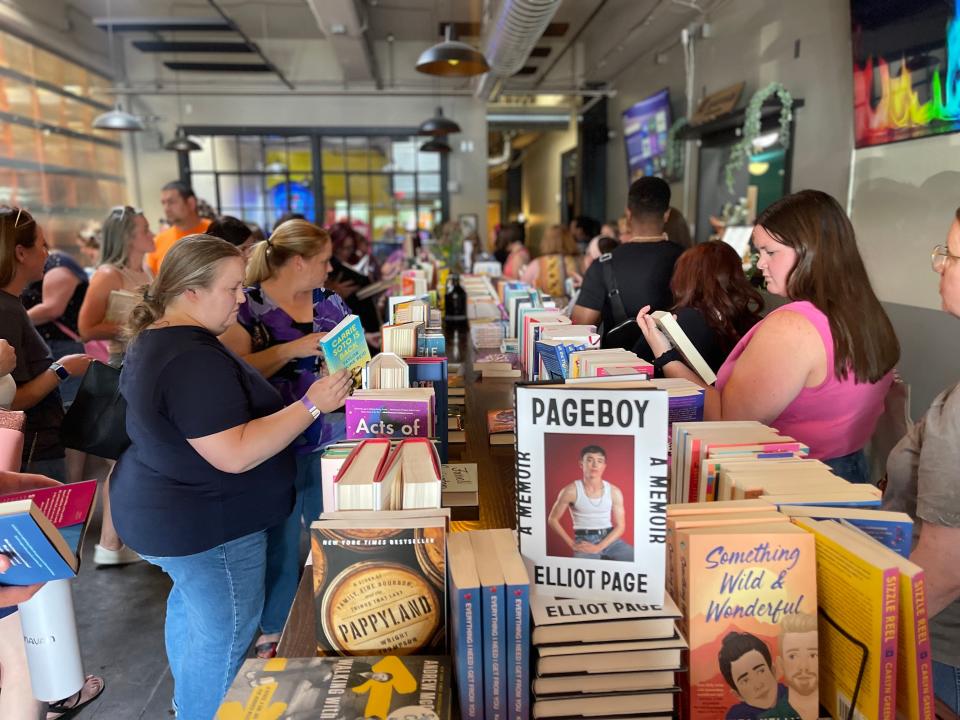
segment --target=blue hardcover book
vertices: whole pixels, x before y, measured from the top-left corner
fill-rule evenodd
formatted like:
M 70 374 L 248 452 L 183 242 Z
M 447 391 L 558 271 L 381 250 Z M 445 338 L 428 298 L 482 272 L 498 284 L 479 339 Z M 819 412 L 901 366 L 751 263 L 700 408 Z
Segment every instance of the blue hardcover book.
M 10 559 L 12 565 L 2 576 L 3 584 L 19 586 L 75 577 L 80 562 L 60 532 L 46 517 L 31 499 L 0 504 L 0 551 Z
M 459 695 L 460 714 L 463 720 L 484 720 L 483 654 L 481 608 L 481 589 L 469 533 L 449 533 L 447 540 L 448 593 L 450 600 L 451 645 Z
M 905 558 L 909 558 L 912 542 L 913 522 L 909 515 L 901 512 L 882 511 L 877 509 L 847 506 L 843 507 L 829 506 L 825 505 L 800 505 L 783 507 L 783 513 L 793 517 L 805 517 L 821 520 L 845 521 L 862 531 Z
M 470 532 L 471 541 L 481 587 L 483 654 L 483 667 L 485 720 L 507 720 L 506 661 L 504 654 L 505 616 L 504 608 L 505 596 L 504 576 L 500 566 L 493 537 L 488 530 Z
M 404 358 L 409 367 L 410 387 L 433 387 L 435 395 L 435 417 L 440 419 L 435 425 L 435 432 L 440 444 L 439 453 L 441 463 L 448 463 L 448 429 L 446 421 L 448 402 L 448 365 L 446 357 L 434 357 L 429 357 Z
M 505 587 L 505 606 L 504 611 L 506 623 L 505 641 L 507 680 L 507 712 L 509 720 L 528 720 L 530 713 L 530 661 L 531 633 L 530 588 L 529 577 L 512 530 L 506 529 L 491 530 L 504 577 Z
M 549 379 L 556 379 L 561 380 L 565 378 L 564 368 L 565 352 L 562 344 L 553 344 L 548 342 L 538 341 L 536 344 L 536 351 L 549 375 Z
M 441 332 L 423 332 L 418 335 L 417 340 L 417 356 L 424 357 L 446 357 L 445 335 Z
M 358 316 L 350 314 L 346 317 L 320 340 L 319 345 L 323 353 L 328 372 L 332 374 L 342 369 L 348 369 L 353 377 L 355 387 L 360 387 L 362 371 L 366 364 L 371 358 L 365 336 L 364 329 Z

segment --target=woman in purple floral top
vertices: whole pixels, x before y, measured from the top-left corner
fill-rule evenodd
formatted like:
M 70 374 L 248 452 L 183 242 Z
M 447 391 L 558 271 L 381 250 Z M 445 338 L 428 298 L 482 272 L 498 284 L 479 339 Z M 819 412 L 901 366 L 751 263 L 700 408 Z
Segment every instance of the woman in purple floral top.
M 221 337 L 222 342 L 263 374 L 279 391 L 286 405 L 299 402 L 313 382 L 323 374 L 319 340 L 351 312 L 339 295 L 323 288 L 329 271 L 332 246 L 328 232 L 304 220 L 294 219 L 281 224 L 267 240 L 254 246 L 247 270 L 246 302 L 239 309 L 238 322 Z M 320 480 L 320 449 L 345 437 L 343 413 L 331 413 L 319 417 L 293 444 L 297 459 L 296 504 L 286 523 L 269 530 L 265 602 L 260 624 L 262 634 L 256 645 L 258 657 L 273 657 L 282 627 L 296 592 L 300 571 L 299 554 L 301 528 L 316 520 L 323 508 Z

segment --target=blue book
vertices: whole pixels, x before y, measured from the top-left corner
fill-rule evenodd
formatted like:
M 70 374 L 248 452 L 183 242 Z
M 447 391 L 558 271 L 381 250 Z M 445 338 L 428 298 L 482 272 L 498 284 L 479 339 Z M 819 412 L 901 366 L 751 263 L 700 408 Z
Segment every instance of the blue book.
M 348 369 L 353 377 L 355 387 L 360 387 L 362 372 L 367 362 L 371 359 L 362 324 L 358 316 L 351 314 L 346 317 L 331 330 L 320 340 L 319 345 L 324 357 L 328 372 L 332 374 L 342 369 Z
M 449 533 L 447 540 L 448 593 L 451 607 L 450 619 L 453 662 L 456 675 L 461 717 L 465 720 L 484 720 L 483 654 L 481 608 L 481 589 L 469 533 Z
M 489 531 L 472 531 L 470 535 L 481 588 L 481 607 L 483 650 L 483 667 L 485 720 L 507 720 L 506 664 L 504 642 L 506 628 L 504 607 L 505 597 L 504 576 L 499 563 L 493 537 Z
M 507 713 L 509 720 L 528 720 L 530 713 L 530 658 L 531 636 L 530 585 L 528 573 L 518 549 L 517 541 L 512 530 L 506 529 L 491 530 L 504 577 L 505 589 L 505 641 L 507 680 Z
M 20 586 L 75 577 L 79 566 L 79 560 L 61 533 L 46 517 L 31 499 L 0 504 L 0 551 L 11 560 L 11 566 L 0 578 L 3 584 Z
M 820 520 L 845 521 L 872 537 L 888 548 L 896 552 L 903 557 L 909 559 L 912 543 L 913 521 L 906 513 L 859 507 L 844 506 L 846 507 L 829 506 L 825 505 L 795 505 L 782 507 L 782 512 L 792 517 L 805 517 Z
M 565 371 L 566 357 L 563 345 L 550 343 L 551 342 L 538 341 L 536 344 L 536 351 L 549 375 L 549 379 L 556 379 L 563 380 L 566 376 Z
M 446 357 L 445 335 L 441 332 L 431 332 L 427 331 L 419 334 L 417 338 L 417 356 L 426 357 Z

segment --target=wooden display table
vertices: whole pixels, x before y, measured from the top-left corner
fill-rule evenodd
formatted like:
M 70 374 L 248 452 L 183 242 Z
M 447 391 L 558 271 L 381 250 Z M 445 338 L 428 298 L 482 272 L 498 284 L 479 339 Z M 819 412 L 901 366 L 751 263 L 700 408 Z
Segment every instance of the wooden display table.
M 506 527 L 514 528 L 516 517 L 514 472 L 515 452 L 513 445 L 490 446 L 486 423 L 487 411 L 513 407 L 514 381 L 507 379 L 487 379 L 479 382 L 472 369 L 473 352 L 468 330 L 447 332 L 448 362 L 454 363 L 460 362 L 465 380 L 466 394 L 464 426 L 467 443 L 450 445 L 450 462 L 470 462 L 477 463 L 480 500 L 480 517 L 478 521 L 455 521 L 451 523 L 453 531 Z M 315 655 L 315 621 L 312 578 L 309 570 L 303 574 L 278 647 L 278 655 L 284 657 L 311 657 Z M 446 418 L 437 418 L 437 422 L 446 422 Z

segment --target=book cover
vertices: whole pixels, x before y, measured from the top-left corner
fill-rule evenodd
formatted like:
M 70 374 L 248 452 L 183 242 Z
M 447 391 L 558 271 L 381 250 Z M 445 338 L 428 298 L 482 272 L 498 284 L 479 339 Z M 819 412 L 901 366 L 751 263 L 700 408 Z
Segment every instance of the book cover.
M 457 684 L 461 717 L 467 720 L 484 720 L 484 698 L 483 659 L 481 621 L 481 589 L 469 533 L 451 533 L 448 539 L 448 576 L 451 611 L 450 623 L 452 660 L 457 674 Z
M 360 387 L 362 370 L 371 358 L 362 325 L 358 315 L 348 315 L 320 340 L 320 348 L 323 353 L 328 372 L 332 374 L 342 369 L 346 369 L 350 371 L 353 377 L 355 387 Z
M 516 474 L 517 519 L 520 547 L 532 582 L 543 594 L 594 599 L 629 599 L 636 602 L 663 603 L 664 588 L 664 552 L 667 494 L 667 437 L 668 393 L 651 389 L 597 389 L 573 386 L 519 384 L 515 390 L 517 441 Z
M 679 594 L 681 611 L 685 609 L 689 647 L 689 693 L 687 701 L 688 716 L 702 720 L 740 720 L 744 718 L 764 718 L 784 720 L 819 717 L 816 550 L 813 538 L 788 524 L 776 531 L 743 532 L 728 528 L 680 531 L 684 563 Z
M 446 588 L 446 519 L 441 515 L 417 515 L 401 520 L 367 520 L 361 523 L 354 520 L 320 520 L 311 525 L 311 544 L 318 655 L 354 655 L 392 653 L 403 655 L 445 652 Z
M 429 400 L 388 400 L 371 397 L 366 398 L 348 397 L 345 402 L 346 412 L 346 433 L 348 439 L 358 439 L 378 437 L 429 437 L 432 431 L 430 405 Z
M 447 507 L 475 506 L 479 504 L 479 490 L 477 466 L 475 463 L 463 463 L 459 464 L 442 464 L 442 506 Z
M 909 559 L 911 549 L 913 529 L 913 521 L 907 513 L 893 512 L 870 509 L 801 505 L 795 506 L 784 506 L 781 511 L 791 517 L 807 517 L 819 520 L 825 519 L 842 520 L 855 527 L 903 558 Z
M 708 385 L 712 385 L 716 380 L 716 375 L 706 362 L 699 351 L 688 338 L 673 315 L 667 311 L 656 311 L 651 314 L 658 326 L 681 355 L 688 366 Z
M 427 331 L 420 334 L 417 339 L 417 356 L 426 357 L 442 357 L 446 355 L 446 343 L 444 334 L 440 332 L 431 332 Z
M 515 428 L 515 416 L 513 408 L 507 408 L 503 409 L 496 409 L 488 410 L 487 415 L 487 424 L 488 432 L 492 434 L 497 433 L 514 432 Z
M 530 653 L 531 630 L 530 625 L 530 584 L 526 569 L 517 547 L 517 541 L 513 531 L 508 529 L 491 530 L 497 554 L 504 577 L 505 613 L 505 634 L 507 715 L 510 720 L 525 720 L 529 717 L 530 667 L 531 662 Z
M 3 584 L 20 586 L 74 577 L 79 565 L 79 561 L 60 532 L 44 515 L 32 500 L 27 499 L 0 504 L 0 550 L 11 562 L 11 566 L 2 576 Z
M 496 556 L 496 549 L 488 531 L 480 530 L 469 533 L 481 588 L 481 618 L 483 649 L 484 706 L 486 720 L 507 720 L 507 674 L 505 654 L 506 613 L 504 576 Z
M 80 482 L 12 493 L 0 496 L 0 503 L 5 503 L 31 499 L 56 528 L 61 528 L 87 522 L 97 488 L 97 480 L 89 480 Z
M 448 720 L 452 717 L 451 675 L 449 661 L 446 657 L 386 655 L 336 658 L 282 658 L 245 660 L 217 712 L 214 720 L 292 720 L 296 718 L 402 718 L 412 713 L 419 719 L 426 713 L 431 719 Z

